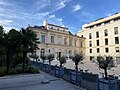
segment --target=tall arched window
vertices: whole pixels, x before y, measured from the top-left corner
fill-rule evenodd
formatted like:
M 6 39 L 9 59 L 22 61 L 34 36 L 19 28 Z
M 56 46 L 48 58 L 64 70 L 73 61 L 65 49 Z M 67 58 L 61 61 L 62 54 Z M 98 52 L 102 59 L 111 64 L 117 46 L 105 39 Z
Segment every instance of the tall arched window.
M 45 55 L 45 49 L 43 47 L 41 50 L 41 56 Z

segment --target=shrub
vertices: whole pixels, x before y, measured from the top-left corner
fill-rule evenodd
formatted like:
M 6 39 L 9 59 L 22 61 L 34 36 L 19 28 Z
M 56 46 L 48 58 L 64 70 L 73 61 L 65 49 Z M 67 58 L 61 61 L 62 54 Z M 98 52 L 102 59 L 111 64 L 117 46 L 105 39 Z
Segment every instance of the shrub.
M 13 68 L 9 70 L 9 74 L 17 74 L 15 70 L 15 68 Z
M 17 67 L 15 68 L 16 74 L 21 73 L 22 73 L 22 67 Z
M 6 68 L 4 67 L 0 67 L 0 76 L 4 76 L 5 74 L 5 72 Z
M 22 67 L 18 67 L 10 69 L 9 74 L 17 74 L 22 73 Z
M 32 66 L 28 66 L 26 70 L 27 73 L 35 73 L 33 74 L 38 73 L 39 73 L 39 69 L 37 67 L 30 65 Z

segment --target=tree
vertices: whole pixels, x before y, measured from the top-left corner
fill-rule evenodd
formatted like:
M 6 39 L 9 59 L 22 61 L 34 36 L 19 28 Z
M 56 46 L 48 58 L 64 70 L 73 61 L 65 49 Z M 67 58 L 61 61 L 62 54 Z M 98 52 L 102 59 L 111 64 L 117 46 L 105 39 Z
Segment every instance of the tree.
M 79 62 L 81 62 L 84 58 L 83 54 L 79 53 L 81 54 L 76 54 L 72 57 L 72 61 L 75 63 L 75 67 L 78 72 L 78 66 Z
M 60 64 L 60 67 L 62 67 L 62 65 L 66 63 L 66 56 L 63 56 L 58 59 L 58 60 Z
M 33 52 L 37 49 L 38 49 L 37 43 L 38 45 L 39 42 L 37 36 L 35 32 L 31 30 L 29 30 L 29 28 L 24 29 L 23 27 L 20 31 L 21 37 L 20 41 L 21 39 L 20 43 L 21 41 L 21 50 L 23 54 L 23 68 L 22 66 L 23 70 L 24 73 L 25 69 L 25 62 L 27 58 L 27 53 Z
M 4 29 L 1 25 L 0 27 L 0 66 L 6 65 L 5 64 L 5 51 L 3 45 L 3 41 L 4 33 Z
M 107 70 L 112 67 L 114 66 L 114 61 L 112 56 L 103 56 L 105 57 L 101 56 L 98 56 L 97 58 L 97 62 L 99 66 L 99 68 L 103 69 L 104 71 L 105 79 L 108 79 L 108 75 Z
M 47 57 L 45 56 L 47 55 L 41 55 L 41 59 L 43 60 L 43 64 L 44 64 Z
M 8 33 L 4 33 L 4 35 L 2 39 L 2 45 L 5 51 L 6 57 L 6 72 L 8 75 L 9 69 L 10 68 L 14 67 L 13 66 L 13 57 L 17 50 L 19 46 L 19 44 L 20 40 L 19 42 L 20 33 L 14 29 L 11 29 Z
M 35 59 L 37 63 L 37 59 L 40 57 L 38 55 L 34 54 L 30 55 L 29 56 L 29 57 Z
M 47 58 L 49 61 L 49 65 L 51 65 L 51 61 L 53 61 L 55 57 L 54 54 L 49 54 L 47 57 Z

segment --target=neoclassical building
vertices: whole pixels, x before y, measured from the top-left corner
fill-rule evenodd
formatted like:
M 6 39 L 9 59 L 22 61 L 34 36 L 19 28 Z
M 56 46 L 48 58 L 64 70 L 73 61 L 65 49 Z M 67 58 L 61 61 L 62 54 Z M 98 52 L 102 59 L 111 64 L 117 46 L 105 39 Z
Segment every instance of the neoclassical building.
M 116 58 L 117 63 L 120 64 L 120 13 L 115 13 L 117 14 L 114 14 L 110 16 L 105 18 L 101 18 L 95 21 L 89 23 L 82 26 L 82 30 L 81 30 L 77 33 L 77 37 L 78 36 L 87 38 L 85 40 L 86 45 L 85 50 L 85 54 L 87 59 L 85 60 L 91 60 L 95 58 L 99 55 L 110 55 Z
M 40 43 L 39 46 L 38 44 L 39 48 L 36 52 L 36 53 L 39 57 L 39 59 L 41 55 L 46 55 L 50 54 L 50 53 L 55 55 L 56 58 L 58 58 L 62 56 L 63 55 L 69 57 L 75 54 L 76 53 L 81 53 L 85 54 L 85 38 L 83 37 L 77 36 L 72 34 L 69 30 L 69 29 L 64 26 L 60 26 L 52 24 L 49 24 L 46 19 L 43 23 L 43 26 L 37 26 L 31 27 L 30 25 L 29 29 L 35 31 L 37 35 L 38 39 L 39 38 Z

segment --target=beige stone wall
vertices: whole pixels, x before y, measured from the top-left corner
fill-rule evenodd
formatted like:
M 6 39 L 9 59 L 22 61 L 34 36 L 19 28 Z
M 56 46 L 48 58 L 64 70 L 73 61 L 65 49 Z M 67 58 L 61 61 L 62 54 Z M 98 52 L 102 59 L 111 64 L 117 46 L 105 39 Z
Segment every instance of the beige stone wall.
M 38 36 L 40 42 L 41 42 L 38 46 L 39 46 L 39 50 L 36 51 L 38 56 L 39 56 L 39 59 L 41 54 L 41 49 L 43 49 L 44 47 L 45 51 L 45 55 L 47 55 L 51 53 L 55 54 L 56 59 L 58 55 L 61 54 L 61 56 L 64 55 L 68 57 L 72 55 L 74 55 L 75 52 L 80 53 L 86 54 L 85 53 L 85 38 L 82 38 L 74 35 L 70 35 L 68 31 L 53 30 L 51 29 L 47 30 L 33 27 L 30 27 L 30 29 L 35 31 L 37 35 L 37 38 Z M 45 43 L 42 43 L 41 38 L 41 35 L 45 35 Z M 51 36 L 54 36 L 54 43 L 51 43 Z M 58 37 L 61 37 L 61 42 L 59 45 L 58 42 Z M 64 42 L 64 38 L 67 38 L 67 43 L 65 46 Z M 69 46 L 70 40 L 72 40 L 72 44 L 70 47 L 70 44 Z M 74 42 L 76 39 L 76 47 L 74 43 Z M 82 47 L 81 45 L 82 42 Z

